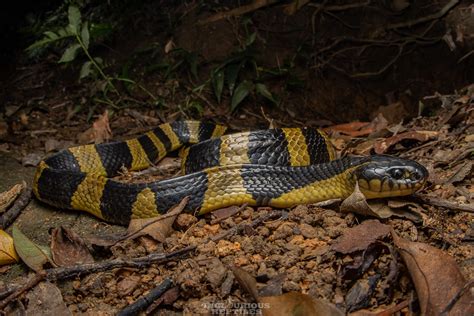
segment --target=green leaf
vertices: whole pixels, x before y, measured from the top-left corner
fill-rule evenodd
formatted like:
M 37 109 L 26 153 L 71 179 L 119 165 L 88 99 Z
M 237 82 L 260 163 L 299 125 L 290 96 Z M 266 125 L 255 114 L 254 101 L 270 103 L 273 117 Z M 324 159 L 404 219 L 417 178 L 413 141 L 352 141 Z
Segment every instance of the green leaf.
M 245 47 L 247 47 L 253 44 L 256 38 L 256 34 L 258 33 L 254 32 L 248 36 L 245 43 Z
M 261 95 L 275 104 L 279 103 L 278 102 L 276 98 L 273 95 L 268 89 L 265 84 L 257 83 L 255 86 L 257 94 Z
M 82 65 L 80 72 L 79 80 L 83 79 L 83 78 L 87 77 L 92 74 L 92 62 L 88 61 Z
M 13 240 L 15 249 L 19 256 L 28 267 L 37 272 L 43 270 L 43 265 L 48 262 L 52 263 L 50 248 L 38 245 L 33 242 L 20 231 L 17 226 L 13 226 L 12 231 Z
M 79 29 L 81 22 L 81 14 L 78 7 L 74 6 L 75 5 L 70 5 L 68 9 L 68 17 L 69 23 L 68 28 L 75 34 L 79 33 Z
M 54 40 L 58 39 L 59 36 L 55 33 L 51 31 L 47 31 L 43 33 L 46 37 L 52 40 Z
M 231 111 L 234 111 L 241 102 L 247 97 L 249 93 L 253 90 L 254 86 L 252 82 L 245 80 L 244 79 L 237 87 L 232 98 L 231 105 Z
M 65 50 L 61 58 L 58 62 L 59 63 L 64 63 L 69 62 L 75 59 L 79 50 L 82 47 L 78 44 L 72 44 Z
M 81 38 L 84 45 L 87 50 L 89 47 L 89 39 L 90 39 L 88 27 L 88 23 L 87 21 L 83 24 L 81 32 Z
M 246 60 L 243 60 L 239 63 L 233 63 L 228 65 L 225 70 L 225 78 L 226 76 L 230 95 L 232 96 L 234 91 L 235 86 L 240 70 L 244 64 L 245 64 Z
M 221 97 L 223 89 L 224 83 L 224 71 L 225 70 L 221 69 L 216 72 L 213 73 L 212 78 L 212 83 L 214 90 L 218 103 L 222 102 L 221 101 Z

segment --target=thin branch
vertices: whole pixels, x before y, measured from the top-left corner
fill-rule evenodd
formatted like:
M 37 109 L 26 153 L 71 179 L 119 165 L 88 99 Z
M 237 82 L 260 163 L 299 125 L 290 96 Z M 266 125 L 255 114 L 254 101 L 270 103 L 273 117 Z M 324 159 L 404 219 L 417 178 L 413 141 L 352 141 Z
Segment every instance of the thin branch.
M 173 286 L 173 281 L 167 277 L 161 284 L 154 288 L 146 295 L 140 298 L 132 304 L 126 307 L 116 314 L 119 316 L 123 316 L 136 315 L 142 311 L 150 305 L 157 299 L 162 296 L 165 292 Z
M 385 29 L 388 30 L 393 30 L 398 28 L 411 27 L 415 25 L 438 19 L 442 17 L 458 4 L 460 3 L 460 0 L 452 0 L 446 4 L 441 10 L 433 14 L 432 14 L 412 20 L 393 24 L 388 25 Z
M 235 16 L 239 16 L 247 13 L 255 11 L 259 9 L 279 2 L 279 0 L 254 0 L 252 3 L 227 11 L 217 13 L 203 20 L 197 22 L 198 25 L 204 25 L 213 22 L 219 21 L 219 20 Z
M 447 200 L 418 193 L 414 196 L 420 199 L 424 202 L 431 205 L 441 207 L 447 208 L 453 210 L 457 210 L 472 213 L 474 213 L 474 204 L 470 203 L 471 204 L 461 204 L 453 202 L 451 202 Z
M 20 195 L 15 202 L 13 206 L 5 212 L 4 212 L 0 218 L 0 229 L 5 229 L 12 224 L 22 211 L 29 203 L 32 197 L 32 189 L 27 186 L 22 191 Z

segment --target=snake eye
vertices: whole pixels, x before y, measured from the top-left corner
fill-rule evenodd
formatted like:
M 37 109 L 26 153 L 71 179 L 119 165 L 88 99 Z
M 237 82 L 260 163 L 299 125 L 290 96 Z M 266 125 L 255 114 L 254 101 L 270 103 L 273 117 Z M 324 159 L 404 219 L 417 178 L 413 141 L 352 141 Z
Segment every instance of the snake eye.
M 395 170 L 392 170 L 391 175 L 394 179 L 398 179 L 397 180 L 402 178 L 404 173 L 401 169 L 394 169 Z

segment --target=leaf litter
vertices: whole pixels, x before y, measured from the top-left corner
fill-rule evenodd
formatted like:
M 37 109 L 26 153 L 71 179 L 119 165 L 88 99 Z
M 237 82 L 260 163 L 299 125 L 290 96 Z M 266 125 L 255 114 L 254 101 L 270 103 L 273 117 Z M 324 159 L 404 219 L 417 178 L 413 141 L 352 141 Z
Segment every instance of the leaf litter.
M 256 283 L 257 300 L 268 303 L 279 311 L 296 309 L 316 313 L 315 307 L 332 306 L 326 313 L 344 313 L 374 315 L 384 315 L 394 312 L 418 314 L 430 310 L 452 313 L 465 306 L 466 284 L 474 275 L 471 244 L 474 239 L 473 215 L 445 206 L 436 206 L 428 201 L 410 197 L 380 201 L 366 201 L 355 192 L 357 199 L 343 207 L 339 203 L 299 206 L 289 210 L 286 217 L 265 222 L 258 226 L 245 229 L 229 238 L 215 242 L 209 239 L 271 212 L 271 208 L 244 208 L 235 213 L 236 209 L 226 210 L 216 218 L 211 215 L 196 217 L 191 214 L 181 214 L 164 229 L 170 232 L 162 236 L 146 232 L 149 223 L 141 223 L 135 231 L 139 238 L 126 233 L 110 238 L 110 243 L 103 241 L 101 249 L 93 248 L 92 255 L 119 259 L 154 253 L 169 252 L 195 244 L 198 248 L 187 257 L 148 267 L 114 269 L 95 273 L 74 280 L 71 291 L 58 284 L 68 309 L 74 313 L 113 313 L 138 300 L 166 278 L 172 278 L 176 286 L 170 301 L 159 303 L 158 309 L 195 314 L 216 311 L 222 306 L 229 308 L 241 307 L 255 300 L 239 282 L 233 271 L 236 267 L 247 272 Z M 472 183 L 472 124 L 473 120 L 472 102 L 460 97 L 458 102 L 441 110 L 437 117 L 420 117 L 407 121 L 381 119 L 389 116 L 375 114 L 372 122 L 353 123 L 328 130 L 343 153 L 375 154 L 375 148 L 386 153 L 412 158 L 427 166 L 432 175 L 423 193 L 451 203 L 471 205 L 474 194 Z M 48 251 L 30 242 L 25 242 L 41 260 L 39 264 L 29 264 L 39 271 L 48 260 Z M 105 132 L 115 125 L 114 135 L 122 135 L 126 125 L 119 116 L 101 127 Z M 387 234 L 387 226 L 408 242 L 424 245 L 420 254 L 417 246 L 402 244 Z M 434 266 L 440 262 L 449 262 L 448 275 L 455 280 L 445 278 Z M 447 294 L 446 289 L 431 285 L 442 278 L 455 289 Z M 428 299 L 416 274 L 421 274 L 429 289 Z M 422 259 L 425 250 L 435 262 Z M 32 255 L 24 255 L 21 260 L 31 261 Z M 416 264 L 409 264 L 406 256 L 410 256 Z M 154 117 L 152 112 L 144 112 L 145 116 Z M 445 298 L 434 301 L 438 296 Z M 347 207 L 346 212 L 338 212 Z M 87 245 L 91 239 L 85 238 Z

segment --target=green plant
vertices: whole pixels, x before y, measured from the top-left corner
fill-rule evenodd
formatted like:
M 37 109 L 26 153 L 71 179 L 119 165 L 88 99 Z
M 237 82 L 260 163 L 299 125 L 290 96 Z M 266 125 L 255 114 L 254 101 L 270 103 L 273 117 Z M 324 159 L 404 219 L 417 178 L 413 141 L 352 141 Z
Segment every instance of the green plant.
M 265 98 L 275 104 L 279 103 L 278 97 L 269 91 L 268 87 L 263 83 L 262 68 L 258 67 L 253 45 L 257 37 L 257 32 L 249 33 L 247 26 L 250 20 L 245 20 L 244 23 L 245 30 L 247 35 L 243 43 L 243 47 L 218 66 L 212 70 L 210 79 L 216 99 L 220 104 L 225 85 L 231 98 L 231 109 L 233 112 L 245 98 L 253 92 Z M 243 79 L 244 70 L 249 70 L 255 73 L 252 79 Z
M 83 63 L 79 75 L 79 79 L 98 74 L 107 83 L 105 88 L 110 88 L 114 93 L 120 94 L 112 81 L 112 78 L 106 75 L 104 71 L 104 61 L 99 57 L 93 57 L 90 52 L 91 40 L 91 34 L 93 38 L 104 34 L 110 30 L 105 24 L 94 24 L 82 19 L 81 12 L 77 6 L 71 4 L 68 8 L 68 25 L 54 30 L 45 31 L 42 38 L 26 48 L 26 52 L 32 52 L 40 48 L 47 47 L 57 44 L 67 44 L 58 63 L 70 63 L 76 59 L 81 51 L 86 56 L 88 60 Z

